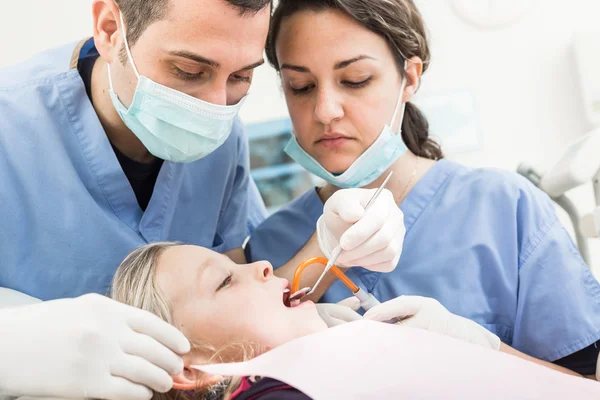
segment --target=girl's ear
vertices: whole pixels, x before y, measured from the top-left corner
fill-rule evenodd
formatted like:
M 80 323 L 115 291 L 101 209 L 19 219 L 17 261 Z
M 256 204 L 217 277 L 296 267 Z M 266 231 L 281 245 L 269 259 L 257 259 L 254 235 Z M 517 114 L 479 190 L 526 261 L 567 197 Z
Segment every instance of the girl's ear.
M 193 391 L 209 387 L 221 382 L 224 378 L 219 375 L 211 375 L 194 369 L 186 365 L 183 372 L 173 378 L 173 389 L 187 391 Z
M 224 378 L 219 375 L 212 375 L 196 370 L 190 366 L 202 364 L 209 362 L 208 358 L 202 356 L 197 352 L 191 351 L 191 352 L 183 356 L 184 366 L 184 370 L 178 375 L 173 377 L 173 389 L 187 391 L 192 391 L 212 386 L 224 380 Z

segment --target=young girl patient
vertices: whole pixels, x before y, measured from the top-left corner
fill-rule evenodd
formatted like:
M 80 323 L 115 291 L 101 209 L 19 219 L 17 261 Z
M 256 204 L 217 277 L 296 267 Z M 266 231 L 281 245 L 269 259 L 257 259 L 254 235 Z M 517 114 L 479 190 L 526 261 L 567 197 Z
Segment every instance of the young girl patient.
M 215 364 L 250 360 L 263 353 L 299 338 L 316 333 L 311 344 L 301 346 L 302 354 L 297 354 L 298 365 L 324 365 L 326 371 L 336 371 L 337 381 L 365 382 L 361 389 L 373 390 L 372 382 L 394 382 L 378 388 L 376 398 L 396 399 L 396 390 L 402 390 L 406 398 L 480 398 L 499 390 L 497 398 L 530 399 L 529 394 L 545 390 L 550 396 L 533 396 L 537 398 L 599 398 L 600 387 L 594 382 L 560 373 L 524 360 L 434 333 L 370 321 L 344 325 L 342 331 L 327 330 L 327 324 L 320 318 L 316 305 L 309 301 L 290 308 L 287 280 L 275 277 L 271 265 L 264 261 L 243 265 L 236 264 L 227 257 L 201 247 L 171 243 L 155 243 L 137 249 L 124 260 L 113 279 L 112 297 L 116 300 L 153 313 L 180 329 L 190 341 L 192 350 L 183 357 L 184 371 L 174 378 L 174 389 L 166 395 L 155 394 L 153 399 L 197 399 L 272 400 L 276 399 L 305 400 L 311 398 L 304 393 L 279 381 L 268 378 L 223 379 L 217 376 L 205 376 L 191 365 Z M 297 376 L 274 374 L 281 379 L 291 382 L 316 398 L 330 398 L 341 389 L 333 379 L 328 387 L 321 382 L 308 382 Z M 348 350 L 343 340 L 349 334 L 355 346 L 351 355 L 361 362 L 347 364 L 338 356 Z M 334 398 L 354 398 L 356 386 L 346 384 L 346 395 Z M 367 376 L 364 369 L 355 367 L 361 363 L 369 364 Z M 306 355 L 320 354 L 324 357 L 311 358 Z M 378 338 L 379 348 L 373 342 L 374 337 Z M 565 397 L 557 393 L 561 391 L 570 394 Z M 276 354 L 278 349 L 264 356 Z M 331 361 L 342 360 L 343 365 Z
M 166 395 L 155 394 L 154 399 L 189 399 L 232 398 L 239 400 L 250 398 L 267 399 L 271 398 L 308 399 L 305 395 L 286 385 L 268 378 L 257 380 L 207 381 L 190 366 L 215 362 L 233 362 L 245 360 L 297 338 L 327 329 L 325 322 L 320 318 L 314 303 L 308 301 L 291 308 L 287 302 L 289 281 L 274 276 L 271 264 L 265 261 L 239 266 L 225 256 L 202 247 L 172 243 L 155 243 L 137 249 L 124 260 L 113 279 L 112 296 L 117 301 L 152 312 L 181 330 L 192 343 L 192 351 L 183 357 L 185 368 L 182 374 L 174 378 L 176 388 Z

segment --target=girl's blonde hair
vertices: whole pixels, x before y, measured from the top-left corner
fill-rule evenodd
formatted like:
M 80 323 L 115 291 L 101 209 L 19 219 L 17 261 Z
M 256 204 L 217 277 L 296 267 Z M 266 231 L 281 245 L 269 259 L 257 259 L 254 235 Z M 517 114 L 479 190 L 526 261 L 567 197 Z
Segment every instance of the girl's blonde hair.
M 143 246 L 135 250 L 125 258 L 119 267 L 112 281 L 111 296 L 114 300 L 151 312 L 170 324 L 174 325 L 171 307 L 168 300 L 157 284 L 156 273 L 159 258 L 169 248 L 181 245 L 180 243 L 170 242 L 160 242 Z M 159 400 L 192 399 L 229 399 L 231 395 L 240 385 L 241 380 L 236 378 L 223 382 L 211 387 L 200 389 L 193 394 L 173 390 L 166 394 L 155 393 L 152 399 Z M 199 351 L 209 356 L 211 362 L 221 362 L 242 361 L 254 357 L 259 350 L 254 346 L 250 346 L 246 344 L 232 344 L 223 349 L 216 349 L 208 344 L 191 342 L 193 351 Z

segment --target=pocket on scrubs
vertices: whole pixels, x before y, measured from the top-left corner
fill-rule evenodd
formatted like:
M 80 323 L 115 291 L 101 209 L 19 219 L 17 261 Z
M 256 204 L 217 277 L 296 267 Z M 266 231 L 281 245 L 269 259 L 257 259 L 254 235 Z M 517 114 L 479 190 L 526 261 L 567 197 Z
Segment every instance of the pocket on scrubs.
M 222 237 L 219 233 L 215 233 L 215 235 L 212 246 L 211 247 L 212 250 L 218 253 L 223 253 L 223 250 L 225 246 L 225 243 Z

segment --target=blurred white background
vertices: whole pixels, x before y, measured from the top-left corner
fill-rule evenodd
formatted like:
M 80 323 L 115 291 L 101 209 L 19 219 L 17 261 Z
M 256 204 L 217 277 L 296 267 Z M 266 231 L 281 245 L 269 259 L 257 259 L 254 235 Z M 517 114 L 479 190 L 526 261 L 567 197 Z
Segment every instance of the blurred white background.
M 579 32 L 596 31 L 600 42 L 600 0 L 542 1 L 510 0 L 417 0 L 431 34 L 432 56 L 430 68 L 424 76 L 419 96 L 425 99 L 429 96 L 445 96 L 451 101 L 454 93 L 467 94 L 473 101 L 476 130 L 460 138 L 465 151 L 452 153 L 449 158 L 474 166 L 496 167 L 514 171 L 520 162 L 526 161 L 543 171 L 558 159 L 569 143 L 591 130 L 592 124 L 586 121 L 573 51 L 573 36 Z M 92 31 L 90 0 L 3 0 L 3 11 L 0 15 L 0 35 L 3 39 L 0 67 L 23 60 L 39 51 L 90 36 Z M 260 122 L 287 116 L 285 102 L 280 91 L 276 73 L 267 65 L 257 71 L 250 98 L 242 112 L 242 118 L 249 123 Z M 464 14 L 485 15 L 487 7 L 500 7 L 499 12 L 509 15 L 522 9 L 527 2 L 534 6 L 520 18 L 497 28 L 471 25 L 459 16 L 453 2 L 464 5 Z M 591 186 L 585 186 L 568 193 L 582 212 L 590 212 L 594 206 Z M 600 240 L 591 241 L 594 269 L 600 274 Z M 435 132 L 445 144 L 445 132 L 439 130 Z M 566 226 L 571 229 L 565 214 L 561 214 Z

